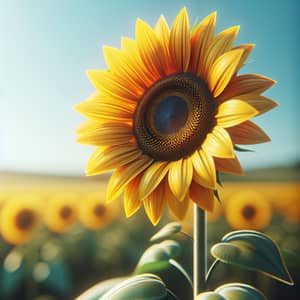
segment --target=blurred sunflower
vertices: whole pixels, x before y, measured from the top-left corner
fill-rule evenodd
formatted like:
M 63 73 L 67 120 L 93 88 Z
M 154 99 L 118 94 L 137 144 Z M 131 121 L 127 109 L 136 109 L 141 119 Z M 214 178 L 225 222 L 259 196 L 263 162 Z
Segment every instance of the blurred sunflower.
M 71 193 L 61 193 L 49 199 L 45 210 L 44 217 L 44 222 L 48 229 L 54 232 L 58 233 L 62 233 L 68 230 L 77 220 L 77 210 L 78 198 L 75 194 Z
M 1 234 L 4 240 L 11 244 L 16 245 L 20 245 L 24 244 L 30 240 L 34 232 L 37 227 L 40 216 L 40 205 L 39 200 L 32 196 L 21 195 L 17 196 L 17 195 L 12 198 L 7 200 L 5 204 L 2 208 L 0 216 L 0 228 Z
M 104 227 L 112 221 L 115 215 L 114 209 L 108 209 L 106 203 L 102 200 L 106 197 L 101 197 L 100 193 L 90 193 L 85 199 L 81 200 L 79 207 L 79 219 L 82 224 L 87 228 L 93 230 L 99 229 Z
M 256 115 L 261 114 L 275 107 L 277 102 L 260 95 L 275 83 L 272 79 L 255 74 L 237 75 L 255 45 L 245 44 L 233 47 L 240 26 L 230 27 L 215 36 L 216 12 L 209 15 L 191 31 L 187 11 L 184 7 L 178 14 L 170 30 L 164 16 L 159 18 L 154 29 L 139 18 L 136 23 L 136 40 L 121 38 L 121 50 L 105 46 L 104 54 L 109 70 L 92 70 L 87 73 L 98 92 L 74 108 L 89 118 L 76 132 L 80 135 L 78 142 L 97 147 L 87 164 L 87 175 L 95 175 L 116 169 L 108 184 L 107 200 L 112 201 L 124 192 L 125 211 L 127 216 L 134 214 L 143 202 L 146 212 L 153 224 L 157 224 L 161 218 L 166 202 L 177 218 L 182 218 L 185 214 L 190 199 L 203 209 L 212 211 L 214 203 L 214 191 L 216 187 L 216 172 L 221 171 L 240 175 L 243 171 L 234 152 L 234 144 L 254 144 L 269 141 L 268 137 L 263 130 L 249 120 Z
M 227 200 L 225 208 L 225 217 L 228 223 L 232 228 L 237 229 L 244 229 L 259 230 L 265 228 L 270 222 L 272 216 L 272 212 L 270 202 L 266 201 L 265 197 L 261 194 L 251 190 L 241 192 L 237 193 Z

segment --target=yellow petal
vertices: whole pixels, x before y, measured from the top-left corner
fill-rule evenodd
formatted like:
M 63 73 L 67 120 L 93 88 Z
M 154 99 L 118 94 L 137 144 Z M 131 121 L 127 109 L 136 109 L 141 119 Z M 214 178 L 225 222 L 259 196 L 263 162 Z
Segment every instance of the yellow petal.
M 187 11 L 185 7 L 180 11 L 174 22 L 171 29 L 170 38 L 170 42 L 169 46 L 171 58 L 175 63 L 178 72 L 186 72 L 188 68 L 190 59 L 190 30 L 189 19 Z
M 165 188 L 165 199 L 167 200 L 168 204 L 169 207 L 172 212 L 179 220 L 183 220 L 186 214 L 189 204 L 190 200 L 189 193 L 186 194 L 186 196 L 183 201 L 178 201 L 178 200 L 171 191 L 169 187 L 168 181 L 166 179 Z
M 210 46 L 206 52 L 204 57 L 203 58 L 203 62 L 199 64 L 200 69 L 196 72 L 206 81 L 207 81 L 208 72 L 218 57 L 222 55 L 224 53 L 230 50 L 231 50 L 232 46 L 237 35 L 240 27 L 239 26 L 236 26 L 229 28 L 220 33 L 215 37 Z
M 164 190 L 164 184 L 162 183 L 143 201 L 144 205 L 145 211 L 153 225 L 157 225 L 161 218 L 162 217 L 166 201 L 165 199 Z
M 193 179 L 199 184 L 205 187 L 214 189 L 216 186 L 216 172 L 214 162 L 212 157 L 204 151 L 201 148 L 199 151 L 195 151 L 193 155 L 192 154 L 191 159 L 194 169 Z
M 161 44 L 163 52 L 162 55 L 163 55 L 163 59 L 165 63 L 165 71 L 166 75 L 172 74 L 175 70 L 174 63 L 172 62 L 169 50 L 170 34 L 170 30 L 166 20 L 163 15 L 161 15 L 157 22 L 155 27 L 155 31 Z
M 113 201 L 115 199 L 120 196 L 127 184 L 143 171 L 152 163 L 153 159 L 145 155 L 142 155 L 139 159 L 125 166 L 118 168 L 113 174 L 110 178 L 107 188 L 106 201 L 109 202 Z
M 227 173 L 235 175 L 243 175 L 243 170 L 239 161 L 237 157 L 235 156 L 234 158 L 224 159 L 215 157 L 214 159 L 216 167 L 217 170 L 221 172 Z
M 210 46 L 214 36 L 216 21 L 216 17 L 217 13 L 213 11 L 213 13 L 209 15 L 200 22 L 192 33 L 191 40 L 191 53 L 189 71 L 193 74 L 197 73 L 200 68 L 199 64 L 203 62 L 203 57 L 205 57 L 207 51 Z M 196 74 L 199 75 L 201 74 Z
M 252 122 L 251 121 L 247 121 L 233 127 L 227 128 L 227 130 L 231 137 L 233 143 L 236 144 L 257 144 L 267 142 L 271 140 L 267 134 L 258 126 Z
M 209 154 L 215 157 L 228 158 L 233 158 L 234 156 L 234 152 L 232 142 L 229 135 L 226 130 L 221 127 L 216 126 L 211 133 L 208 134 L 203 144 L 202 149 L 208 153 Z
M 183 201 L 187 194 L 192 180 L 193 174 L 193 166 L 191 161 L 189 157 L 185 159 L 181 159 L 170 163 L 170 168 L 168 176 L 168 180 L 170 188 L 172 192 L 177 199 L 179 201 Z
M 240 100 L 229 100 L 220 104 L 218 108 L 218 112 L 216 116 L 217 122 L 218 125 L 223 127 L 224 128 L 231 127 L 239 124 L 245 121 L 250 119 L 258 114 L 258 113 L 255 108 L 252 107 L 252 106 L 245 102 Z
M 229 51 L 218 57 L 212 66 L 208 73 L 208 85 L 214 97 L 216 97 L 221 94 L 227 85 L 230 81 L 233 75 L 236 71 L 243 53 L 243 49 L 238 49 Z
M 242 57 L 241 58 L 237 67 L 237 71 L 241 69 L 240 68 L 244 66 L 252 50 L 255 46 L 255 44 L 244 44 L 237 46 L 231 49 L 233 50 L 238 49 L 242 49 L 243 51 Z
M 87 168 L 86 172 L 88 176 L 100 174 L 119 167 L 127 164 L 138 159 L 143 153 L 136 147 L 129 144 L 121 145 L 104 148 L 100 147 L 95 150 L 91 156 L 87 164 Z
M 140 180 L 141 178 L 141 173 L 128 183 L 124 190 L 124 206 L 126 217 L 128 218 L 138 211 L 140 207 L 142 202 L 140 200 L 138 192 Z
M 84 130 L 83 128 L 81 131 L 81 136 L 77 140 L 77 142 L 90 145 L 101 146 L 109 146 L 125 144 L 129 142 L 133 137 L 132 127 L 130 125 L 123 123 L 118 123 L 114 122 L 108 123 L 103 123 L 95 122 Z
M 125 56 L 128 62 L 128 65 L 133 73 L 135 78 L 140 78 L 143 83 L 144 83 L 146 87 L 150 87 L 156 80 L 156 77 L 147 69 L 142 60 L 140 56 L 136 42 L 136 41 L 126 37 L 122 37 L 121 42 L 121 46 Z
M 131 103 L 133 102 L 112 100 L 104 99 L 103 96 L 97 95 L 99 96 L 94 96 L 90 99 L 86 101 L 80 103 L 75 106 L 74 109 L 79 112 L 85 116 L 97 121 L 118 120 L 132 120 L 135 106 Z
M 238 98 L 246 102 L 252 106 L 258 111 L 258 115 L 260 115 L 278 106 L 280 104 L 279 103 L 275 101 L 264 96 L 255 95 L 251 94 L 246 94 L 241 96 Z
M 128 100 L 135 101 L 139 99 L 139 95 L 134 88 L 130 84 L 130 83 L 113 73 L 108 71 L 98 70 L 88 70 L 87 74 L 90 80 L 97 90 L 106 95 L 115 99 L 123 100 L 128 101 Z
M 213 190 L 203 187 L 200 185 L 194 182 L 192 182 L 190 189 L 190 197 L 194 203 L 195 203 L 201 208 L 207 211 L 213 211 L 214 205 L 214 195 Z
M 139 187 L 139 195 L 142 201 L 149 196 L 160 183 L 163 180 L 169 169 L 169 162 L 163 161 L 156 161 L 145 171 L 142 177 Z
M 145 85 L 143 81 L 140 77 L 138 77 L 136 73 L 133 69 L 131 64 L 124 52 L 112 47 L 104 46 L 103 49 L 105 60 L 108 66 L 109 70 L 118 75 L 118 76 L 123 78 L 131 84 L 136 91 L 139 97 L 140 96 L 144 93 L 144 91 Z
M 162 54 L 163 50 L 162 46 L 153 29 L 146 23 L 140 19 L 137 19 L 136 26 L 136 36 L 137 46 L 142 60 L 147 69 L 151 71 L 154 77 L 155 76 L 157 80 L 161 78 L 165 75 L 164 69 L 164 62 Z
M 244 74 L 246 75 L 241 75 L 233 78 L 221 95 L 218 97 L 218 101 L 223 101 L 228 99 L 235 98 L 240 99 L 239 95 L 240 96 L 246 94 L 261 94 L 273 85 L 275 84 L 275 81 L 270 78 L 261 75 L 251 74 Z

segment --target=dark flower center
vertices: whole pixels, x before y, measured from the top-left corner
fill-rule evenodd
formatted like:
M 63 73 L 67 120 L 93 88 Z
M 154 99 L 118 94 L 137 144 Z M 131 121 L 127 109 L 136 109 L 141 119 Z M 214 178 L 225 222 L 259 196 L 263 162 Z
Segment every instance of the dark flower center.
M 15 223 L 17 228 L 21 230 L 26 230 L 30 228 L 34 224 L 35 220 L 35 215 L 33 211 L 29 209 L 22 209 L 16 216 Z
M 245 205 L 247 206 L 244 206 L 242 210 L 242 214 L 245 219 L 249 220 L 253 219 L 256 213 L 256 211 L 255 207 L 254 207 L 250 205 Z
M 188 116 L 188 107 L 186 102 L 181 98 L 177 96 L 168 96 L 159 103 L 156 108 L 154 112 L 154 127 L 160 132 L 166 134 L 173 134 L 179 131 L 186 123 Z
M 68 206 L 63 206 L 60 210 L 60 212 L 59 213 L 62 219 L 66 220 L 70 218 L 72 214 L 72 209 Z
M 215 119 L 216 103 L 206 84 L 199 77 L 185 73 L 169 76 L 155 83 L 143 96 L 139 101 L 134 116 L 134 134 L 138 144 L 145 154 L 149 155 L 156 160 L 165 161 L 173 161 L 188 156 L 201 146 L 207 135 L 212 129 L 215 124 Z
M 101 217 L 105 214 L 106 210 L 106 207 L 103 205 L 99 204 L 95 206 L 93 211 L 94 213 L 97 217 Z

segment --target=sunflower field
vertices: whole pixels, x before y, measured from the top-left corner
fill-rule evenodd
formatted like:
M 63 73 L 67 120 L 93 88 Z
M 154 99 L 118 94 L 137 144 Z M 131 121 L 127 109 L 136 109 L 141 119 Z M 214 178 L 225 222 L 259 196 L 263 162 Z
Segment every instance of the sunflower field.
M 159 226 L 154 227 L 145 218 L 143 211 L 126 220 L 120 200 L 110 204 L 105 203 L 106 176 L 96 180 L 66 177 L 37 176 L 11 173 L 1 174 L 0 199 L 1 252 L 0 299 L 49 300 L 59 300 L 74 299 L 91 286 L 101 281 L 118 276 L 126 276 L 132 273 L 144 251 L 153 244 L 149 240 L 153 234 L 166 224 L 177 220 L 171 211 L 166 211 Z M 264 171 L 249 172 L 244 176 L 243 181 L 232 181 L 233 177 L 225 178 L 224 185 L 220 192 L 221 203 L 217 203 L 214 211 L 208 214 L 208 242 L 210 246 L 231 230 L 245 229 L 258 230 L 267 234 L 279 244 L 288 268 L 296 284 L 294 287 L 287 287 L 271 279 L 267 279 L 257 272 L 236 270 L 229 266 L 219 265 L 210 280 L 209 287 L 214 287 L 217 283 L 240 279 L 258 287 L 271 299 L 282 299 L 288 290 L 291 299 L 297 299 L 300 264 L 300 242 L 298 238 L 300 231 L 300 182 L 294 172 L 291 180 L 274 181 L 279 171 L 270 170 L 267 174 L 271 181 L 252 181 L 260 174 L 265 177 Z M 182 233 L 174 237 L 182 246 L 178 259 L 191 273 L 192 255 L 192 246 L 189 236 L 192 232 L 192 206 L 190 206 L 186 216 L 182 223 Z M 186 292 L 187 286 L 186 279 L 179 276 L 172 271 L 166 271 L 165 275 L 174 283 L 180 280 L 181 284 L 176 287 L 179 295 Z M 179 299 L 189 299 L 187 295 Z

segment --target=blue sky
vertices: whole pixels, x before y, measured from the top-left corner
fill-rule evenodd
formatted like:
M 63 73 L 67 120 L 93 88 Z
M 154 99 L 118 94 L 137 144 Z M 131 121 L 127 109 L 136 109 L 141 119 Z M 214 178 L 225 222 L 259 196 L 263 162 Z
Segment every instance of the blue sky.
M 242 1 L 238 0 L 182 1 L 166 0 L 138 1 L 86 1 L 82 0 L 72 1 L 38 1 L 30 0 L 24 1 L 1 1 L 0 20 L 0 36 L 1 40 L 0 55 L 0 170 L 14 170 L 60 174 L 83 174 L 88 157 L 92 151 L 92 147 L 76 144 L 74 130 L 84 118 L 71 108 L 86 98 L 94 91 L 86 76 L 86 69 L 105 69 L 102 51 L 102 45 L 119 47 L 121 36 L 134 37 L 135 20 L 139 17 L 154 25 L 160 14 L 164 14 L 170 24 L 181 8 L 186 5 L 192 23 L 198 16 L 200 20 L 215 9 L 218 13 L 217 27 L 218 31 L 237 24 L 242 25 L 236 44 L 252 42 L 257 44 L 250 58 L 251 62 L 242 72 L 265 74 L 279 82 L 266 95 L 280 102 L 281 106 L 267 114 L 256 119 L 258 124 L 262 126 L 274 140 L 270 143 L 252 147 L 256 153 L 243 153 L 239 156 L 245 168 L 289 164 L 300 159 L 299 118 L 300 107 L 298 94 L 300 74 L 299 67 L 299 25 L 300 2 L 296 0 L 283 1 L 261 0 Z

